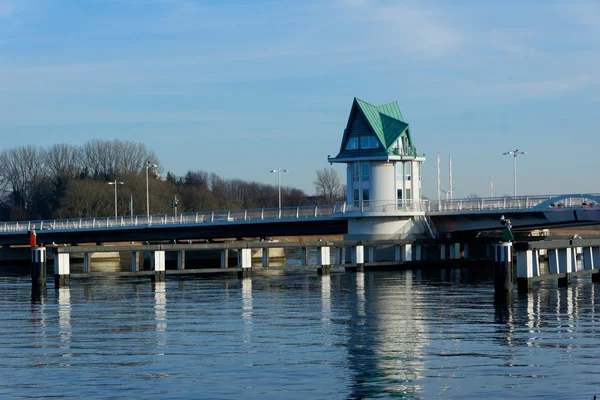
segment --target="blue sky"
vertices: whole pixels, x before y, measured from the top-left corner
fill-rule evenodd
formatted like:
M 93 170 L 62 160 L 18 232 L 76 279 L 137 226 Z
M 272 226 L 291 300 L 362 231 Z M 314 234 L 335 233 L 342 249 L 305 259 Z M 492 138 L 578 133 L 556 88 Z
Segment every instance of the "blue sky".
M 327 166 L 326 157 L 337 153 L 354 95 L 375 105 L 397 100 L 419 150 L 429 156 L 423 171 L 424 195 L 436 197 L 436 153 L 442 152 L 442 188 L 447 190 L 447 156 L 452 155 L 455 198 L 471 194 L 489 196 L 489 177 L 494 176 L 495 195 L 512 194 L 512 160 L 500 154 L 518 147 L 529 154 L 518 158 L 518 194 L 599 192 L 597 152 L 600 148 L 600 1 L 426 1 L 342 0 L 322 1 L 70 0 L 0 0 L 0 147 L 65 142 L 79 145 L 92 138 L 121 139 L 145 143 L 158 154 L 163 168 L 182 176 L 188 169 L 212 171 L 222 176 L 276 184 L 276 176 L 267 171 L 278 167 L 290 169 L 281 182 L 313 193 L 315 171 Z

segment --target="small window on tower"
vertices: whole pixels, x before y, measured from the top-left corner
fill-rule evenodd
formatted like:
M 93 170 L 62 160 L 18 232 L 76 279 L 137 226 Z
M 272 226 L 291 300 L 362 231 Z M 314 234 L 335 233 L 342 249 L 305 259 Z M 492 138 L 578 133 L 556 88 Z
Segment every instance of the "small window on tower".
M 349 138 L 347 144 L 345 148 L 345 150 L 357 150 L 358 148 L 359 143 L 358 138 L 354 137 L 353 138 Z

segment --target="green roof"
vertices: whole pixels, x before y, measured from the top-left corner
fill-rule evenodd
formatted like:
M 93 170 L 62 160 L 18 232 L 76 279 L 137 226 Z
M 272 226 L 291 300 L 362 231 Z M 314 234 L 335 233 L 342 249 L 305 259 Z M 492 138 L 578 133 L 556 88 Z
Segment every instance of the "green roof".
M 409 126 L 403 119 L 399 106 L 396 102 L 389 103 L 379 106 L 375 106 L 357 98 L 354 99 L 352 107 L 342 142 L 339 156 L 347 155 L 345 156 L 356 155 L 357 151 L 366 155 L 389 155 L 393 151 L 392 147 L 399 137 L 403 135 L 407 136 L 409 148 L 413 149 Z M 350 136 L 359 136 L 371 134 L 377 138 L 381 146 L 379 149 L 359 150 L 344 150 L 347 142 Z M 368 132 L 365 131 L 363 117 L 368 126 Z

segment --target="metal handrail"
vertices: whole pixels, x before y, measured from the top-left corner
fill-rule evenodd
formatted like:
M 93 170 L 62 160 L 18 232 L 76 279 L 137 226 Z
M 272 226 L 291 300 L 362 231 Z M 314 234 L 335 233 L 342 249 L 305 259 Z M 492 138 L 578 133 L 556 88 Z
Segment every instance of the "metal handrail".
M 146 215 L 114 217 L 103 217 L 10 222 L 0 222 L 0 234 L 5 233 L 26 232 L 32 230 L 50 231 L 119 228 L 180 225 L 242 223 L 250 221 L 297 220 L 304 219 L 337 218 L 350 217 L 354 214 L 385 213 L 395 214 L 402 213 L 423 213 L 430 214 L 471 212 L 478 211 L 499 211 L 543 209 L 563 209 L 587 207 L 597 209 L 600 205 L 600 194 L 568 194 L 564 195 L 546 195 L 511 197 L 466 199 L 432 201 L 428 200 L 370 200 L 350 202 L 343 201 L 332 205 L 216 211 L 150 215 L 149 219 Z

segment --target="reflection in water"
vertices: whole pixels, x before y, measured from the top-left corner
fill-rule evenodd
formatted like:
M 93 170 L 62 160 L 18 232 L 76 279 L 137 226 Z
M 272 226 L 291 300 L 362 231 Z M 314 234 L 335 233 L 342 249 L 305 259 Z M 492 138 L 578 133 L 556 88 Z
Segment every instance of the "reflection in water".
M 162 348 L 166 347 L 167 343 L 166 336 L 165 332 L 167 327 L 167 322 L 166 318 L 167 312 L 166 305 L 167 307 L 166 294 L 166 286 L 165 282 L 154 282 L 154 296 L 155 302 L 154 309 L 154 313 L 156 325 L 157 341 L 157 347 Z
M 72 333 L 71 320 L 71 312 L 70 291 L 70 287 L 62 287 L 58 289 L 58 322 L 60 343 L 59 347 L 63 350 L 61 357 L 71 357 L 70 347 Z M 63 366 L 69 366 L 69 363 L 65 362 L 64 361 Z
M 321 302 L 322 314 L 321 318 L 322 324 L 322 332 L 324 339 L 324 343 L 328 346 L 332 344 L 331 337 L 331 322 L 332 318 L 331 309 L 331 278 L 329 274 L 321 276 Z
M 412 283 L 412 271 L 405 271 L 400 279 L 381 280 L 374 274 L 370 275 L 368 289 L 365 293 L 364 274 L 356 274 L 356 296 L 355 309 L 350 311 L 353 316 L 350 326 L 350 338 L 348 342 L 349 360 L 351 367 L 354 371 L 354 381 L 351 388 L 351 398 L 360 398 L 377 396 L 408 397 L 417 396 L 421 389 L 417 382 L 422 376 L 424 365 L 422 351 L 427 342 L 426 329 L 418 305 L 422 300 Z
M 253 308 L 252 291 L 252 278 L 242 278 L 242 307 L 243 309 L 242 316 L 244 323 L 244 331 L 243 340 L 245 344 L 251 342 L 252 324 L 252 312 Z

